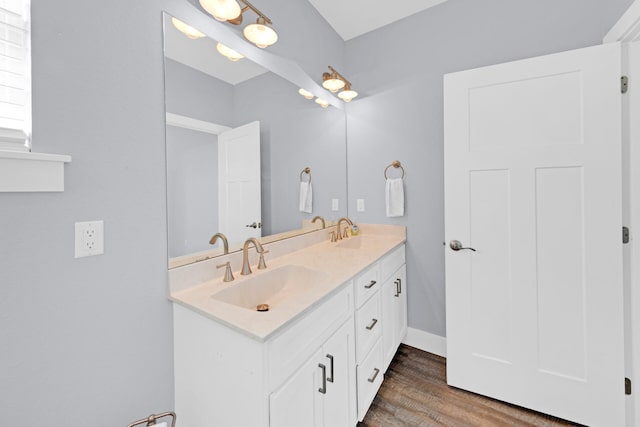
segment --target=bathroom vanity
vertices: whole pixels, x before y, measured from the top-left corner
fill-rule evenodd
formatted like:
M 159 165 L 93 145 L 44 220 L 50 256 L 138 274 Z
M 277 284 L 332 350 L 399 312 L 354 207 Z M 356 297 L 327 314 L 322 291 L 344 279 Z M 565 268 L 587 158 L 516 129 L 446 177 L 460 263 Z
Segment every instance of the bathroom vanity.
M 183 427 L 219 426 L 346 426 L 355 426 L 365 415 L 384 378 L 384 374 L 407 330 L 405 248 L 405 227 L 364 224 L 360 235 L 335 242 L 328 241 L 329 228 L 267 245 L 269 252 L 265 271 L 255 269 L 257 258 L 252 254 L 252 275 L 240 276 L 238 253 L 170 270 L 171 299 L 174 303 L 175 390 L 176 410 Z M 230 282 L 223 282 L 223 270 L 214 267 L 230 261 L 236 278 Z M 269 303 L 269 311 L 260 312 L 255 309 L 259 302 Z

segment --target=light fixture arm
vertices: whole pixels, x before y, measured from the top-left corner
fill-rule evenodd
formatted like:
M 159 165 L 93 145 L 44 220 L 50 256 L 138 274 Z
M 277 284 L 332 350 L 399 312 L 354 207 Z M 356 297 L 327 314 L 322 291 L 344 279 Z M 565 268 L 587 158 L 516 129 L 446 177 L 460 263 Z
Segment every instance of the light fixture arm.
M 351 86 L 351 82 L 347 80 L 347 79 L 331 66 L 328 66 L 328 68 L 333 72 L 331 73 L 338 77 L 343 81 L 345 82 L 345 86 L 347 85 Z M 241 0 L 243 1 L 245 0 Z
M 271 25 L 272 25 L 272 21 L 264 14 L 260 11 L 247 0 L 238 0 L 245 4 L 245 7 L 241 9 L 241 15 L 247 10 L 251 9 L 252 11 L 260 17 L 264 19 L 265 22 Z

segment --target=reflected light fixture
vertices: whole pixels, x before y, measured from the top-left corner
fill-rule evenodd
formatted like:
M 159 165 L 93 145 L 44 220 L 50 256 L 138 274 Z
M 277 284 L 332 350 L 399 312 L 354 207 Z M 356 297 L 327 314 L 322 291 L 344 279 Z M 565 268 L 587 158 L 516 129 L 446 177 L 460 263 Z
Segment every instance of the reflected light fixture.
M 300 88 L 298 92 L 301 95 L 305 98 L 309 100 L 314 98 L 314 95 L 310 92 L 302 88 Z
M 234 19 L 241 15 L 242 11 L 239 4 L 236 0 L 199 0 L 202 7 L 217 20 L 221 21 L 225 21 Z
M 323 79 L 322 86 L 334 93 L 340 90 L 342 91 L 337 96 L 346 102 L 350 102 L 354 98 L 358 96 L 358 93 L 351 88 L 351 83 L 343 76 L 332 67 L 328 66 L 330 73 L 327 72 L 323 73 L 322 78 Z
M 236 51 L 226 46 L 219 42 L 218 42 L 216 46 L 217 51 L 222 55 L 229 59 L 230 61 L 235 62 L 243 58 L 244 58 L 244 56 Z
M 248 0 L 238 0 L 245 5 L 242 9 L 236 0 L 199 0 L 201 5 L 204 9 L 218 20 L 228 22 L 234 25 L 240 25 L 243 20 L 243 13 L 251 9 L 258 17 L 255 23 L 247 25 L 243 31 L 245 38 L 260 48 L 265 48 L 272 45 L 278 41 L 278 34 L 269 26 L 273 23 L 269 18 L 252 5 Z
M 186 35 L 189 39 L 196 39 L 200 38 L 205 37 L 205 35 L 193 27 L 181 21 L 174 17 L 172 17 L 171 19 L 173 26 Z
M 326 108 L 330 105 L 329 104 L 327 101 L 320 98 L 316 98 L 315 102 L 321 106 L 322 108 Z

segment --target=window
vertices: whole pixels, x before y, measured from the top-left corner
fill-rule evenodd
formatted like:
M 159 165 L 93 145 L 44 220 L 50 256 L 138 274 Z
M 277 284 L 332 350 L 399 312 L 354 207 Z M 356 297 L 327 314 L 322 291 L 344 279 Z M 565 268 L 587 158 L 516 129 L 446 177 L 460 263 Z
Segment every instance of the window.
M 31 63 L 30 0 L 0 0 L 0 192 L 51 192 L 64 191 L 64 164 L 72 161 L 70 156 L 54 154 L 35 153 L 31 152 Z
M 0 0 L 0 150 L 29 151 L 29 136 L 31 132 L 31 75 L 30 42 L 30 19 L 29 0 Z

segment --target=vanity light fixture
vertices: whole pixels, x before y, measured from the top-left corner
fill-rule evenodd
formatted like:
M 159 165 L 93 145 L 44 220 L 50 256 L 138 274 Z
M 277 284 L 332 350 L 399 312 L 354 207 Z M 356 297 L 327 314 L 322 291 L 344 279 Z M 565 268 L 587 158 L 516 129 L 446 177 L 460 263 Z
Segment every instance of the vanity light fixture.
M 172 17 L 171 20 L 173 25 L 180 31 L 185 34 L 188 38 L 192 39 L 196 39 L 200 38 L 205 37 L 205 35 L 193 27 L 181 21 L 174 17 Z
M 323 84 L 322 82 L 323 87 L 334 93 L 340 90 L 342 91 L 337 96 L 346 102 L 350 102 L 354 98 L 358 96 L 358 93 L 351 88 L 351 83 L 343 76 L 332 67 L 328 66 L 331 73 L 326 72 L 322 74 Z
M 300 88 L 298 92 L 301 95 L 305 98 L 309 100 L 314 98 L 314 95 L 310 92 L 302 88 Z
M 248 10 L 252 10 L 258 16 L 256 23 L 247 25 L 243 31 L 245 38 L 260 48 L 265 48 L 272 45 L 278 41 L 278 34 L 269 26 L 273 23 L 269 18 L 252 5 L 248 0 L 238 0 L 246 6 L 241 8 L 237 0 L 199 0 L 201 6 L 217 20 L 229 22 L 234 25 L 240 25 L 243 20 L 243 13 Z
M 218 42 L 216 46 L 217 51 L 222 55 L 229 59 L 230 61 L 235 62 L 245 57 L 243 55 L 228 47 L 219 42 Z
M 316 98 L 315 102 L 321 106 L 322 108 L 326 108 L 330 105 L 329 104 L 327 101 L 320 98 Z

